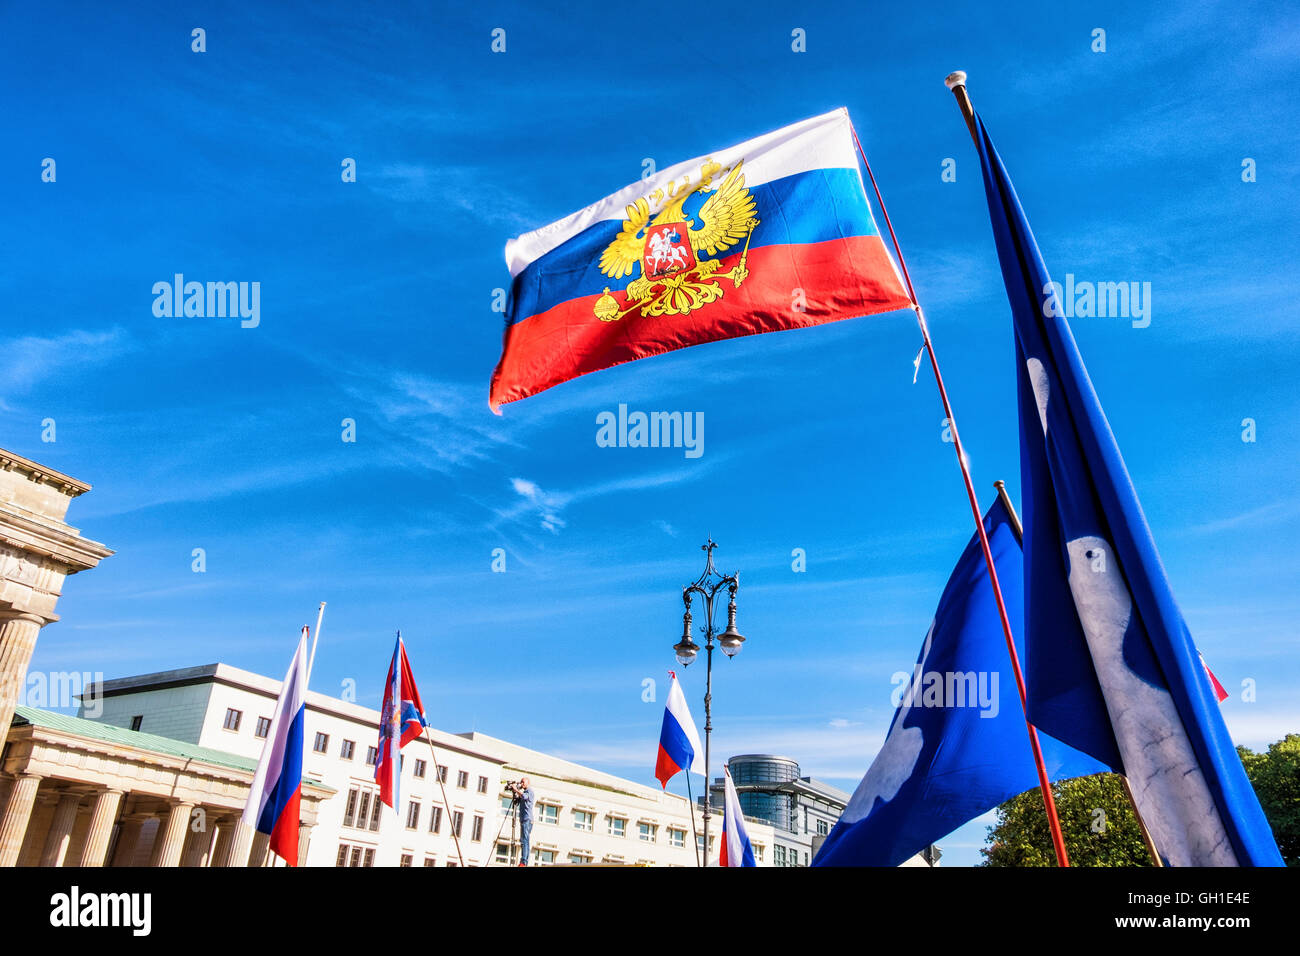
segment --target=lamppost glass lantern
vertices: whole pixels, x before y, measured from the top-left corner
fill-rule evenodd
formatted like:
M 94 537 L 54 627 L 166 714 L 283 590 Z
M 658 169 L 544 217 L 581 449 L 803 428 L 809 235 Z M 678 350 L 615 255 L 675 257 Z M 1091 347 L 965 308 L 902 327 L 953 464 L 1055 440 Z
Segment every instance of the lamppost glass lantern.
M 719 642 L 722 650 L 731 659 L 740 652 L 745 638 L 735 629 L 734 625 L 730 625 L 719 638 Z
M 728 625 L 724 631 L 719 637 L 719 644 L 728 658 L 732 658 L 741 651 L 745 639 L 738 631 L 735 624 L 736 608 L 733 598 L 728 607 Z
M 700 647 L 692 641 L 691 634 L 691 617 L 689 610 L 684 616 L 684 624 L 682 638 L 674 647 L 677 661 L 684 666 L 689 666 L 696 658 Z
M 674 646 L 677 661 L 684 666 L 689 666 L 697 657 L 699 649 L 698 645 L 685 639 Z

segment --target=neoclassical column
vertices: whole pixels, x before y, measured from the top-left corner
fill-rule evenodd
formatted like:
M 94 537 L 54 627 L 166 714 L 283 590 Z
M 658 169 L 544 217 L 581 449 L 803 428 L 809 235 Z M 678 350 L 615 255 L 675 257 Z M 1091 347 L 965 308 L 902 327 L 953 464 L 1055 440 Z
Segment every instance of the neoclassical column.
M 66 577 L 95 566 L 113 552 L 102 544 L 82 537 L 80 531 L 64 521 L 71 500 L 91 489 L 89 485 L 18 455 L 0 448 L 0 734 L 7 734 L 41 626 L 59 619 L 55 609 Z
M 161 846 L 152 863 L 155 867 L 175 867 L 180 865 L 192 811 L 196 805 L 192 802 L 177 802 L 172 805 L 165 822 L 161 823 L 157 838 Z
M 14 781 L 0 823 L 0 868 L 16 866 L 21 851 L 42 775 L 22 772 Z
M 98 792 L 95 796 L 90 824 L 79 863 L 83 867 L 103 867 L 117 812 L 124 792 L 116 789 L 106 789 Z
M 237 817 L 224 817 L 216 818 L 216 841 L 212 849 L 211 856 L 208 863 L 209 867 L 222 867 L 227 866 L 232 843 L 234 825 L 239 821 Z
M 263 867 L 267 865 L 268 860 L 270 833 L 254 832 L 248 867 Z
M 300 823 L 299 838 L 299 848 L 297 864 L 300 867 L 306 866 L 306 862 L 309 848 L 311 835 L 314 828 L 314 824 Z
M 194 868 L 208 866 L 208 855 L 212 845 L 213 834 L 206 824 L 199 830 L 189 829 L 186 843 L 182 858 L 181 866 Z
M 42 867 L 63 867 L 70 840 L 71 833 L 75 825 L 83 796 L 81 792 L 69 791 L 60 795 L 47 836 L 40 863 Z
M 237 818 L 231 823 L 231 839 L 226 858 L 220 865 L 231 867 L 247 867 L 254 833 L 253 828 Z
M 110 865 L 117 867 L 130 867 L 134 865 L 135 856 L 139 849 L 143 826 L 146 820 L 150 819 L 151 815 L 144 813 L 134 813 L 127 815 L 123 815 L 119 821 L 122 829 Z
M 0 731 L 7 735 L 35 646 L 40 629 L 47 620 L 35 614 L 9 608 L 0 610 Z

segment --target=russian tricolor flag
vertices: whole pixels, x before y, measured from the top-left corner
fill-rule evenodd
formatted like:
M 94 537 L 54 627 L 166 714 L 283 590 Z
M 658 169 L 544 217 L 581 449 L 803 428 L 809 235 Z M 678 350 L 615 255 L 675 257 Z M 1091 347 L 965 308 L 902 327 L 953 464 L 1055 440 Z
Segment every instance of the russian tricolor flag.
M 298 865 L 299 845 L 299 819 L 305 727 L 305 697 L 307 685 L 307 646 L 308 628 L 304 626 L 296 652 L 283 682 L 268 736 L 250 790 L 242 821 L 260 832 L 270 835 L 269 848 L 291 866 Z
M 665 790 L 668 781 L 676 774 L 684 769 L 704 775 L 703 750 L 696 727 L 691 716 L 684 696 L 674 673 L 669 671 L 671 682 L 661 732 L 655 771 L 655 775 Z
M 716 340 L 807 326 L 910 307 L 910 298 L 877 229 L 863 183 L 849 114 L 842 108 L 664 169 L 556 222 L 507 242 L 506 257 L 512 280 L 503 353 L 492 380 L 489 402 L 493 410 L 578 376 L 637 359 Z
M 729 769 L 729 765 L 724 765 L 724 819 L 722 839 L 720 848 L 719 865 L 723 867 L 757 867 L 752 845 L 745 828 L 743 814 Z

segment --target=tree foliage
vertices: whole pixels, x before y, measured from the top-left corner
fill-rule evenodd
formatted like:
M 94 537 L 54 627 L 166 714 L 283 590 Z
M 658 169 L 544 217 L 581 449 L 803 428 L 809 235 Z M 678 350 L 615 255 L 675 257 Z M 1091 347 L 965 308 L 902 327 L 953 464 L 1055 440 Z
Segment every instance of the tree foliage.
M 1117 774 L 1106 773 L 1055 783 L 1052 788 L 1071 864 L 1075 866 L 1151 866 L 1137 820 Z M 1260 754 L 1239 746 L 1238 752 L 1288 866 L 1300 866 L 1300 734 L 1289 734 Z M 1049 827 L 1038 787 L 1000 805 L 981 852 L 984 866 L 1051 866 L 1056 864 Z
M 1071 866 L 1151 866 L 1136 817 L 1124 792 L 1120 777 L 1110 772 L 1058 782 L 1052 788 Z M 984 866 L 1054 866 L 1056 862 L 1046 814 L 1039 788 L 1035 788 L 997 807 L 997 823 L 989 828 L 986 847 L 981 849 Z
M 1256 753 L 1244 747 L 1238 747 L 1238 752 L 1271 827 L 1285 863 L 1289 866 L 1300 866 L 1300 734 L 1293 733 L 1274 743 L 1264 753 Z

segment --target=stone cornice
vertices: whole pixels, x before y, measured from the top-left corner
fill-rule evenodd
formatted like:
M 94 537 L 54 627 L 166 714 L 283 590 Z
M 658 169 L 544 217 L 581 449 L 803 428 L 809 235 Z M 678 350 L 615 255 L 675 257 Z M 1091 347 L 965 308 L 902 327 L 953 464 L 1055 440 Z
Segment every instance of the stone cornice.
M 69 497 L 76 497 L 90 490 L 91 485 L 7 450 L 0 449 L 0 470 L 17 472 L 37 483 L 52 485 Z
M 77 530 L 65 525 L 61 528 L 48 522 L 34 519 L 0 504 L 0 542 L 30 553 L 40 554 L 68 567 L 66 573 L 73 573 L 95 567 L 100 560 L 115 553 L 101 543 L 81 537 Z

